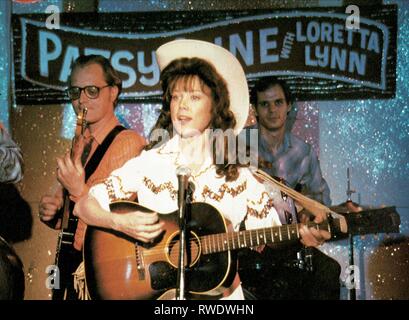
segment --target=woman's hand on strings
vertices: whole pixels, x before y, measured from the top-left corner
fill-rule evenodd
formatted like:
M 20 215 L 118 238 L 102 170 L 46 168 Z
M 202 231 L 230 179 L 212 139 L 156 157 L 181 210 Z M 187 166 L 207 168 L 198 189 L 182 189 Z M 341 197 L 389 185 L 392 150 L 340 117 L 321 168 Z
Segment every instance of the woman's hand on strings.
M 152 242 L 157 237 L 163 232 L 164 222 L 159 220 L 159 215 L 155 212 L 146 212 L 136 211 L 128 213 L 117 215 L 116 216 L 114 229 L 122 232 L 136 239 L 146 243 Z
M 84 222 L 89 225 L 99 226 L 116 230 L 136 239 L 146 243 L 153 242 L 153 240 L 163 232 L 164 222 L 159 220 L 159 215 L 155 212 L 143 212 L 139 211 L 117 214 L 113 213 L 102 208 L 96 199 L 92 196 L 90 194 L 83 196 L 77 201 L 73 211 L 74 215 L 80 218 Z

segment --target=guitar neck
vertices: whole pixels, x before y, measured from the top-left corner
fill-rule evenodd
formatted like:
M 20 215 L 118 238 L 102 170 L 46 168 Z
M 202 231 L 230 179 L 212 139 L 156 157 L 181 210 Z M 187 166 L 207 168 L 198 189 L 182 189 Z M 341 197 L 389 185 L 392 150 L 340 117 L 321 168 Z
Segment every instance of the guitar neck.
M 214 234 L 200 237 L 202 246 L 203 254 L 209 254 L 226 251 L 252 247 L 256 247 L 261 245 L 281 243 L 300 239 L 300 229 L 305 224 L 290 224 L 260 229 L 248 230 L 228 233 Z M 339 231 L 340 225 L 339 219 L 333 219 L 331 223 L 325 221 L 319 224 L 312 222 L 306 223 L 309 228 L 315 228 L 318 230 L 325 230 L 332 233 L 332 227 Z
M 61 228 L 62 230 L 66 230 L 69 226 L 70 212 L 69 208 L 70 202 L 68 191 L 65 188 L 64 190 L 64 198 L 62 215 Z

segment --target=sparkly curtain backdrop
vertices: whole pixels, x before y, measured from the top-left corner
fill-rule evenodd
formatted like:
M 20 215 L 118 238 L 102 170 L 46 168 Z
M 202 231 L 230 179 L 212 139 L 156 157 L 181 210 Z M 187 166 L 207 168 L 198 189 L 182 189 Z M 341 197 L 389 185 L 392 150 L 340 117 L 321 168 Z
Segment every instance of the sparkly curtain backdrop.
M 365 206 L 396 206 L 401 218 L 401 235 L 383 235 L 379 237 L 369 236 L 363 239 L 355 236 L 355 260 L 360 270 L 361 287 L 357 295 L 357 299 L 409 299 L 409 247 L 408 243 L 409 227 L 409 202 L 408 198 L 409 184 L 407 177 L 409 173 L 409 149 L 408 84 L 407 77 L 409 71 L 409 1 L 384 1 L 385 4 L 398 3 L 398 17 L 397 90 L 395 99 L 377 100 L 362 100 L 318 102 L 319 110 L 321 164 L 324 175 L 329 184 L 333 203 L 338 204 L 346 200 L 347 178 L 347 168 L 350 168 L 352 188 L 356 190 L 353 200 Z M 343 271 L 348 263 L 348 248 L 346 243 L 326 244 L 324 250 L 344 264 Z M 340 278 L 344 280 L 348 274 L 342 273 Z
M 409 185 L 406 178 L 409 173 L 409 146 L 408 85 L 407 76 L 409 72 L 409 46 L 407 40 L 409 36 L 409 1 L 399 1 L 398 16 L 397 90 L 395 99 L 375 100 L 332 101 L 318 102 L 320 110 L 320 139 L 322 167 L 332 190 L 332 199 L 335 204 L 346 200 L 346 173 L 347 167 L 351 168 L 353 188 L 357 191 L 354 197 L 355 202 L 361 199 L 361 203 L 371 205 L 396 205 L 402 207 L 401 215 L 406 216 L 409 203 L 406 193 Z M 409 232 L 408 219 L 403 222 L 403 232 Z
M 6 45 L 1 45 L 0 48 L 0 111 L 0 120 L 8 129 L 9 125 L 9 85 L 10 81 L 9 74 L 10 72 L 9 67 L 10 51 L 10 47 Z M 10 43 L 10 24 L 11 4 L 7 1 L 0 1 L 0 43 L 5 44 Z
M 63 0 L 48 0 L 26 1 L 10 0 L 10 2 L 13 1 L 12 8 L 13 15 L 14 14 L 35 13 L 45 13 L 48 6 L 53 5 L 55 5 L 59 7 L 59 8 L 63 7 L 61 5 Z
M 319 5 L 319 0 L 255 0 L 251 1 L 245 0 L 214 0 L 216 1 L 208 0 L 131 0 L 99 0 L 99 10 L 102 12 L 128 12 L 147 11 L 170 10 L 233 10 L 271 8 L 311 7 Z M 334 5 L 338 5 L 336 2 Z

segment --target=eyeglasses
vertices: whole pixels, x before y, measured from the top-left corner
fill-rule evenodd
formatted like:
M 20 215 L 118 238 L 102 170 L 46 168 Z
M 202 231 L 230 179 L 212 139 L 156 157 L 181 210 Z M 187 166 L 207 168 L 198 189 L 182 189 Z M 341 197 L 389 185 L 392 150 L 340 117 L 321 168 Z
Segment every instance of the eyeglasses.
M 75 100 L 80 98 L 82 90 L 83 91 L 84 91 L 87 97 L 91 99 L 95 99 L 98 98 L 100 91 L 104 88 L 111 86 L 112 85 L 106 85 L 102 87 L 92 86 L 86 86 L 82 88 L 80 87 L 69 87 L 66 91 L 67 94 L 71 100 Z

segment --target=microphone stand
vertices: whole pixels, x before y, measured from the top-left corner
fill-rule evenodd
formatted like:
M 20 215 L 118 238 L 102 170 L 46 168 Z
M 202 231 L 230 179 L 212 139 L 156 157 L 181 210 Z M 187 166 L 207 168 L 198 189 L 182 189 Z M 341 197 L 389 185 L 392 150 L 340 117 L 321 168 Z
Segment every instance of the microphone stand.
M 186 209 L 186 197 L 189 177 L 190 173 L 188 168 L 181 166 L 177 168 L 178 186 L 178 203 L 179 221 L 180 239 L 178 267 L 177 281 L 176 294 L 176 300 L 186 300 L 185 295 L 186 290 L 185 281 L 186 250 Z
M 353 235 L 350 233 L 348 234 L 349 248 L 349 264 L 352 268 L 355 264 L 354 259 L 354 239 Z M 356 192 L 355 190 L 351 189 L 350 172 L 349 166 L 347 169 L 347 192 L 346 190 L 347 198 L 347 203 L 352 203 L 352 197 L 351 199 L 352 194 Z M 353 280 L 353 285 L 351 289 L 350 288 L 349 300 L 351 300 L 355 301 L 356 299 L 355 278 L 354 279 L 355 273 L 353 273 L 352 282 Z

